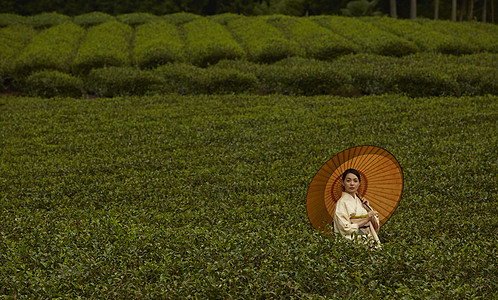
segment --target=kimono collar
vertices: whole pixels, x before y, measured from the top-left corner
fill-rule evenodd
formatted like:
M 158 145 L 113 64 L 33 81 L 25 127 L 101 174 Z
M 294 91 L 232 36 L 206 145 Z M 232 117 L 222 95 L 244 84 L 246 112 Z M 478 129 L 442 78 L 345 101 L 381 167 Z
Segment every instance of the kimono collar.
M 350 194 L 346 192 L 342 192 L 342 197 L 351 198 L 349 199 L 356 200 L 357 198 L 358 197 L 354 197 L 350 195 Z

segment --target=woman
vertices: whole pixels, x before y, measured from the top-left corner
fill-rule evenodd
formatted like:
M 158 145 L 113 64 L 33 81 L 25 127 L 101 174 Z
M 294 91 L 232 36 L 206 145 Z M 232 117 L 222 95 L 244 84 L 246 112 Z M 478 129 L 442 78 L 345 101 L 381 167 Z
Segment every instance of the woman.
M 342 180 L 343 191 L 342 196 L 338 201 L 336 205 L 333 222 L 334 224 L 334 231 L 349 239 L 357 238 L 361 240 L 370 241 L 376 241 L 380 246 L 380 241 L 377 236 L 377 232 L 379 228 L 378 212 L 370 209 L 368 201 L 360 198 L 357 194 L 358 188 L 360 187 L 361 181 L 360 175 L 358 171 L 354 169 L 348 169 L 343 173 Z

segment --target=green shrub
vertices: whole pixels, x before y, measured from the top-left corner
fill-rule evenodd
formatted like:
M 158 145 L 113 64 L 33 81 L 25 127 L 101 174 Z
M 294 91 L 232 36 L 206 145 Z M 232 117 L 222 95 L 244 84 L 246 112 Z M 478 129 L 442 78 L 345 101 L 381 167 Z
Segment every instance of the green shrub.
M 122 14 L 117 16 L 117 20 L 123 23 L 133 26 L 139 25 L 152 21 L 159 19 L 160 17 L 157 16 L 149 13 L 137 12 L 138 13 L 134 13 Z
M 453 77 L 455 78 L 459 86 L 459 95 L 463 95 L 470 96 L 491 94 L 492 95 L 498 95 L 498 68 L 492 68 L 468 65 L 453 64 L 448 72 L 452 72 Z
M 465 43 L 454 38 L 452 35 L 446 34 L 436 31 L 428 26 L 423 26 L 418 22 L 411 20 L 396 19 L 385 17 L 381 18 L 367 18 L 362 20 L 367 21 L 381 29 L 388 31 L 415 43 L 422 51 L 433 52 L 438 52 L 448 54 L 463 54 L 472 52 L 468 44 Z
M 260 82 L 261 88 L 260 92 L 265 93 L 276 93 L 290 95 L 311 95 L 334 94 L 347 94 L 351 93 L 351 78 L 346 74 L 337 70 L 332 64 L 326 62 L 310 59 L 299 58 L 295 57 L 282 60 L 274 64 L 261 69 L 257 75 Z
M 331 60 L 338 56 L 351 53 L 358 52 L 359 48 L 347 39 L 321 26 L 307 18 L 301 18 L 291 17 L 287 18 L 281 18 L 270 23 L 286 33 L 287 37 L 298 44 L 304 49 L 306 57 L 327 60 Z
M 240 18 L 229 22 L 227 27 L 235 37 L 245 48 L 249 60 L 257 62 L 271 63 L 287 57 L 298 55 L 300 49 L 297 43 L 289 41 L 282 32 L 269 24 L 262 18 L 255 17 L 249 17 L 245 18 Z
M 83 87 L 83 81 L 79 78 L 66 73 L 63 73 L 59 71 L 47 70 L 32 73 L 26 80 L 23 85 L 23 91 L 27 93 L 29 96 L 40 97 L 55 97 L 59 96 L 68 97 L 79 97 L 82 95 Z
M 183 63 L 171 63 L 159 67 L 154 70 L 154 73 L 160 75 L 164 80 L 163 92 L 168 93 L 193 94 L 226 94 L 252 92 L 257 87 L 258 81 L 254 74 L 242 72 L 233 68 L 224 68 L 217 65 L 206 69 Z
M 166 93 L 193 94 L 197 94 L 197 78 L 202 71 L 203 73 L 203 69 L 193 65 L 185 63 L 169 63 L 164 65 L 160 66 L 153 70 L 154 73 L 161 77 L 164 81 L 162 88 L 163 92 Z
M 175 25 L 182 25 L 198 19 L 202 18 L 202 16 L 191 13 L 183 12 L 177 12 L 179 13 L 175 13 L 164 15 L 163 18 L 168 22 Z
M 457 23 L 446 20 L 440 20 L 436 21 L 432 20 L 423 19 L 418 21 L 425 27 L 428 27 L 438 32 L 451 36 L 458 44 L 462 45 L 462 50 L 454 54 L 463 54 L 481 52 L 498 52 L 498 41 L 497 37 L 485 31 L 475 27 L 472 23 L 466 22 L 461 22 Z M 450 51 L 445 53 L 452 54 Z
M 351 76 L 354 88 L 361 94 L 403 93 L 412 97 L 449 95 L 454 96 L 496 94 L 496 85 L 497 68 L 475 65 L 470 62 L 477 59 L 430 53 L 420 53 L 400 58 L 396 58 L 367 54 L 345 56 L 334 61 L 335 68 Z
M 448 74 L 442 72 L 433 66 L 427 65 L 427 66 L 415 68 L 411 67 L 397 68 L 395 74 L 393 74 L 393 78 L 394 84 L 399 91 L 412 97 L 445 96 L 454 95 L 459 95 L 459 86 L 455 78 Z
M 83 40 L 72 66 L 73 70 L 76 74 L 87 74 L 92 68 L 99 68 L 107 66 L 129 66 L 131 62 L 129 48 L 133 30 L 129 25 L 115 21 L 111 21 L 93 27 L 89 29 L 86 36 Z
M 262 71 L 262 69 L 267 67 L 267 65 L 253 62 L 245 60 L 231 60 L 223 59 L 225 60 L 221 60 L 215 65 L 217 68 L 234 69 L 244 73 L 257 74 Z
M 2 91 L 8 89 L 14 77 L 15 63 L 16 59 L 29 42 L 36 36 L 37 32 L 32 27 L 24 25 L 16 25 L 7 27 L 0 28 L 0 50 L 0 90 Z
M 114 67 L 110 66 L 91 70 L 85 82 L 85 86 L 89 94 L 93 94 L 99 97 L 130 96 L 131 95 L 143 95 L 149 93 L 154 93 L 162 88 L 163 80 L 158 76 L 152 72 L 138 69 L 131 67 Z
M 85 27 L 89 27 L 101 24 L 106 22 L 115 20 L 115 17 L 103 12 L 89 12 L 91 13 L 87 13 L 76 16 L 73 18 L 73 22 L 78 25 Z
M 25 18 L 26 17 L 15 14 L 9 13 L 0 13 L 0 27 L 12 26 L 17 25 L 21 25 L 25 23 Z
M 203 70 L 199 75 L 196 82 L 200 92 L 204 94 L 222 94 L 245 93 L 253 92 L 256 88 L 258 84 L 258 79 L 254 74 L 246 73 L 233 69 L 219 68 L 214 66 Z
M 54 12 L 50 13 L 42 13 L 35 15 L 26 17 L 25 20 L 26 24 L 40 29 L 46 28 L 72 21 L 71 17 L 61 14 Z
M 379 28 L 355 18 L 339 16 L 319 16 L 317 17 L 311 17 L 312 20 L 336 33 L 340 35 L 361 47 L 363 52 L 385 55 L 392 56 L 401 56 L 415 53 L 419 50 L 414 43 L 386 31 L 378 29 Z
M 393 75 L 397 67 L 398 69 L 397 59 L 380 55 L 372 54 L 358 54 L 356 55 L 347 55 L 339 58 L 333 62 L 334 68 L 340 72 L 349 75 L 356 92 L 362 95 L 381 94 L 396 92 Z
M 218 14 L 207 16 L 208 19 L 215 21 L 219 23 L 224 26 L 228 25 L 228 23 L 241 19 L 246 19 L 243 15 L 231 13 L 221 13 L 223 14 Z
M 58 70 L 63 72 L 67 72 L 71 70 L 71 63 L 76 53 L 81 40 L 85 32 L 83 28 L 73 23 L 64 23 L 44 30 L 32 39 L 31 43 L 23 50 L 16 61 L 16 76 L 22 77 L 27 76 L 32 72 L 38 70 L 49 69 Z
M 424 91 L 424 95 L 429 94 L 430 88 L 434 91 L 431 95 L 452 95 L 454 96 L 496 94 L 497 88 L 498 68 L 496 68 L 496 62 L 488 61 L 478 61 L 482 59 L 492 58 L 492 55 L 477 54 L 473 55 L 459 56 L 425 53 L 421 53 L 411 56 L 405 57 L 398 62 L 398 69 L 405 70 L 402 72 L 412 72 L 416 73 L 421 71 L 427 73 L 427 81 L 435 80 L 434 83 L 427 82 L 420 86 L 420 90 Z M 440 84 L 440 93 L 434 92 L 437 88 L 432 85 Z M 440 79 L 434 79 L 435 76 Z
M 497 25 L 492 23 L 474 22 L 470 22 L 472 23 L 469 23 L 472 27 L 482 31 L 489 35 L 491 37 L 496 41 L 498 40 L 498 36 Z M 492 52 L 496 53 L 497 51 L 496 47 L 495 49 L 491 50 Z
M 186 40 L 185 42 L 190 60 L 193 64 L 200 66 L 206 66 L 210 64 L 214 64 L 222 59 L 235 59 L 243 57 L 245 54 L 242 48 L 234 39 L 225 27 L 214 21 L 205 18 L 201 18 L 185 24 L 184 28 Z
M 67 98 L 0 97 L 1 146 L 0 185 L 1 192 L 0 298 L 56 298 L 175 299 L 493 299 L 497 292 L 496 251 L 496 161 L 498 96 L 413 98 L 390 94 L 353 99 L 330 96 L 307 97 L 238 95 L 208 96 L 165 95 L 77 101 Z M 405 179 L 403 194 L 397 210 L 378 233 L 384 247 L 376 252 L 338 236 L 321 235 L 311 226 L 306 213 L 306 190 L 312 178 L 327 159 L 343 149 L 364 143 L 373 143 L 392 152 L 403 168 Z M 437 185 L 429 178 L 438 177 Z
M 184 55 L 183 44 L 177 27 L 163 20 L 159 20 L 138 26 L 136 29 L 134 41 L 133 56 L 134 63 L 141 68 L 146 68 L 155 67 L 169 62 L 182 61 L 184 60 Z
M 474 53 L 476 54 L 465 55 L 459 56 L 455 58 L 457 64 L 471 65 L 498 69 L 498 53 Z

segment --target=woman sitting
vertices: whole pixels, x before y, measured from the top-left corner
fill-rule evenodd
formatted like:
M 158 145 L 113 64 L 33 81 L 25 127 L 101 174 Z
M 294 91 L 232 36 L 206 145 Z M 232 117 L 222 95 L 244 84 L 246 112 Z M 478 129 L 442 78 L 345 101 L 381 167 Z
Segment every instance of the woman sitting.
M 380 246 L 380 241 L 377 235 L 379 228 L 378 212 L 371 209 L 367 200 L 361 198 L 356 194 L 361 183 L 360 173 L 354 169 L 348 169 L 343 174 L 342 178 L 343 192 L 341 197 L 336 204 L 333 222 L 334 226 L 334 232 L 339 233 L 348 239 L 357 239 Z

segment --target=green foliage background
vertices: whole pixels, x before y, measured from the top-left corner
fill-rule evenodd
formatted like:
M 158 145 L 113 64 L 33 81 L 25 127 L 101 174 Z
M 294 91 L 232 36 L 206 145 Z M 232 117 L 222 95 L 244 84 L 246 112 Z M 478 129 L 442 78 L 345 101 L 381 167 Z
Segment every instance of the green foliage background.
M 498 100 L 497 96 L 410 98 L 398 95 L 369 96 L 358 98 L 326 96 L 306 97 L 238 95 L 214 96 L 165 96 L 95 99 L 2 97 L 0 104 L 0 297 L 13 298 L 241 298 L 397 298 L 496 298 L 497 292 L 496 251 L 497 247 L 496 166 Z M 404 170 L 405 188 L 399 207 L 379 233 L 384 249 L 376 251 L 316 232 L 307 221 L 305 202 L 307 186 L 323 163 L 341 150 L 361 144 L 373 144 L 386 148 L 396 156 Z

